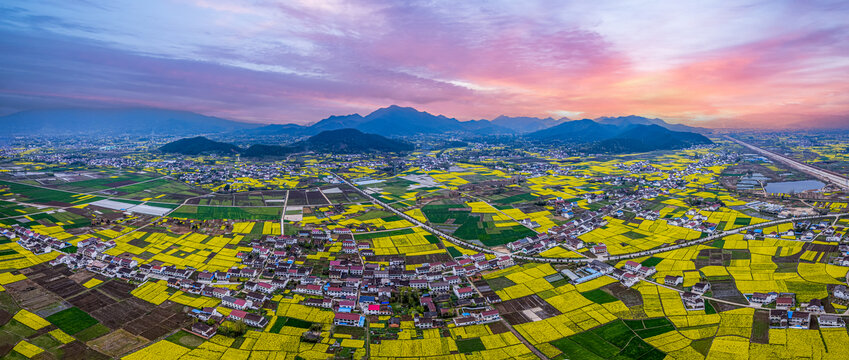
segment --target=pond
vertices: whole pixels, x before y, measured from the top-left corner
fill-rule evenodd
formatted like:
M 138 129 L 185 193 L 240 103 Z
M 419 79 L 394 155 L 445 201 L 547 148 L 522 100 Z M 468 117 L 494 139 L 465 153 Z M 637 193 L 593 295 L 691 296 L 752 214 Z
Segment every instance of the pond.
M 791 181 L 770 183 L 766 184 L 765 189 L 767 193 L 782 193 L 786 194 L 791 193 L 797 193 L 809 190 L 814 190 L 823 188 L 826 184 L 817 180 L 803 180 L 801 181 Z

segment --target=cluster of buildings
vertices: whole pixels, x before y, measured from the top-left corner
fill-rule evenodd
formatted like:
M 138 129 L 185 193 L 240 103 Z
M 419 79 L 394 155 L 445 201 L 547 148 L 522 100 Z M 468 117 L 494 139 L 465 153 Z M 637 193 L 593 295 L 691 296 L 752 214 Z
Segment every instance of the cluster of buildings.
M 15 225 L 10 229 L 0 229 L 0 235 L 12 239 L 17 239 L 17 243 L 34 254 L 39 255 L 48 253 L 52 251 L 60 251 L 71 246 L 71 244 L 53 237 L 37 233 L 19 225 Z
M 311 277 L 301 280 L 292 291 L 308 297 L 302 302 L 305 305 L 332 309 L 336 314 L 335 322 L 347 324 L 361 323 L 361 319 L 355 317 L 359 315 L 393 315 L 395 310 L 389 307 L 396 295 L 404 289 L 413 289 L 425 312 L 414 319 L 417 327 L 422 328 L 438 327 L 442 324 L 440 317 L 455 315 L 454 309 L 469 306 L 484 309 L 456 319 L 455 324 L 459 326 L 490 321 L 498 314 L 492 314 L 493 309 L 488 306 L 488 300 L 480 297 L 475 289 L 469 283 L 466 277 L 484 270 L 503 268 L 514 265 L 511 257 L 504 256 L 487 261 L 485 254 L 475 254 L 447 262 L 434 262 L 421 264 L 413 270 L 407 270 L 405 257 L 390 257 L 386 265 L 370 262 L 365 264 L 356 260 L 334 260 L 329 263 L 329 276 L 325 278 Z M 451 303 L 451 307 L 439 305 Z
M 365 316 L 375 315 L 380 316 L 394 315 L 397 311 L 389 305 L 396 302 L 398 293 L 413 291 L 425 312 L 414 318 L 415 326 L 422 329 L 444 326 L 443 318 L 454 316 L 453 322 L 457 327 L 500 320 L 500 314 L 490 305 L 501 299 L 482 297 L 468 281 L 467 277 L 484 270 L 504 268 L 514 265 L 512 258 L 505 256 L 489 259 L 482 253 L 464 256 L 447 262 L 433 262 L 420 264 L 413 270 L 407 268 L 404 256 L 388 257 L 385 263 L 372 262 L 364 263 L 361 259 L 374 256 L 367 242 L 355 242 L 349 231 L 340 230 L 333 232 L 314 230 L 301 232 L 298 237 L 271 236 L 251 244 L 251 251 L 236 254 L 247 267 L 225 271 L 196 273 L 196 281 L 186 277 L 168 279 L 168 285 L 188 292 L 222 299 L 221 305 L 233 309 L 225 319 L 242 321 L 251 326 L 263 327 L 268 320 L 252 311 L 260 308 L 271 295 L 286 288 L 305 297 L 303 305 L 328 309 L 334 312 L 334 324 L 346 326 L 364 326 Z M 329 243 L 341 243 L 342 249 L 336 260 L 329 261 L 327 272 L 323 274 L 312 274 L 312 267 L 295 264 L 295 259 L 303 253 L 302 244 L 322 245 Z M 191 314 L 202 320 L 212 319 L 225 320 L 210 309 L 195 309 Z M 223 283 L 240 283 L 243 287 L 238 291 L 212 285 Z M 214 335 L 213 330 L 200 326 L 192 332 Z M 162 270 L 146 264 L 143 271 L 149 274 Z

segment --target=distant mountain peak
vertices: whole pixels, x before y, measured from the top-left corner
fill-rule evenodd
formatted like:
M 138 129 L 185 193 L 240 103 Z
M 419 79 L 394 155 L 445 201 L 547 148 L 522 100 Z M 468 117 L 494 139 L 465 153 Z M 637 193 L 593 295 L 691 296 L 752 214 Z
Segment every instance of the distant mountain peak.
M 257 127 L 261 125 L 228 120 L 181 110 L 172 110 L 156 108 L 106 108 L 102 109 L 66 108 L 56 109 L 28 110 L 0 117 L 0 125 L 6 134 L 40 134 L 57 135 L 80 134 L 154 134 L 185 135 L 217 133 Z
M 575 145 L 581 145 L 589 151 L 596 152 L 613 152 L 618 153 L 676 149 L 688 147 L 693 145 L 710 144 L 710 140 L 700 134 L 693 132 L 674 131 L 658 124 L 635 124 L 631 122 L 623 122 L 603 123 L 589 119 L 568 121 L 556 126 L 538 131 L 527 135 L 528 138 L 540 141 L 556 143 L 557 142 Z
M 213 153 L 226 155 L 239 153 L 241 149 L 234 145 L 227 143 L 213 141 L 203 136 L 196 136 L 198 137 L 184 138 L 168 143 L 159 148 L 160 151 L 167 153 L 177 153 L 187 155 L 195 155 Z
M 618 126 L 633 125 L 657 125 L 673 131 L 695 132 L 702 133 L 710 132 L 708 129 L 690 126 L 682 124 L 671 124 L 659 118 L 651 118 L 635 115 L 628 115 L 624 116 L 619 116 L 613 117 L 607 116 L 594 119 L 598 122 L 604 124 L 609 124 Z

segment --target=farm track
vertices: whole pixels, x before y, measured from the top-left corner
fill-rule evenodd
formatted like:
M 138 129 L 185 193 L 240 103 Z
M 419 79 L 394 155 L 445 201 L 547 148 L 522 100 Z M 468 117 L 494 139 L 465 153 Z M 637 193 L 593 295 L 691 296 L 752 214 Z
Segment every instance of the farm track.
M 806 173 L 817 178 L 845 189 L 849 189 L 849 178 L 842 175 L 807 164 L 798 161 L 785 156 L 756 146 L 728 136 L 726 138 L 742 146 L 785 164 L 793 168 Z
M 596 260 L 625 260 L 674 250 L 715 240 L 730 235 L 736 234 L 742 231 L 796 221 L 829 218 L 836 218 L 845 215 L 849 215 L 849 213 L 842 213 L 790 218 L 770 221 L 753 225 L 746 226 L 671 246 L 657 248 L 634 253 L 603 258 L 554 258 L 518 255 L 499 252 L 458 239 L 409 216 L 366 193 L 361 189 L 355 186 L 346 179 L 334 174 L 338 178 L 358 191 L 372 202 L 412 223 L 457 245 L 497 256 L 510 255 L 516 259 L 536 262 L 557 263 L 586 263 Z

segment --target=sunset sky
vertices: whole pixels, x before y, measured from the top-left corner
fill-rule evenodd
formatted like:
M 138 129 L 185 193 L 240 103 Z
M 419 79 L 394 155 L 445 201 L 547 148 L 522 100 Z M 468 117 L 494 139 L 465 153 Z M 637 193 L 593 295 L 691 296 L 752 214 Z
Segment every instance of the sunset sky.
M 761 127 L 849 125 L 849 2 L 845 1 L 479 1 L 380 1 L 48 0 L 13 0 L 0 2 L 0 115 L 28 109 L 67 107 L 154 107 L 187 110 L 226 118 L 265 123 L 311 123 L 333 114 L 366 113 L 395 103 L 464 120 L 490 118 L 497 115 L 584 118 L 633 114 L 704 126 Z

